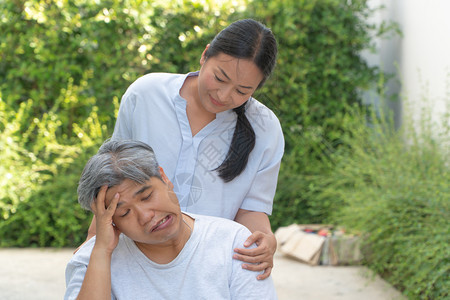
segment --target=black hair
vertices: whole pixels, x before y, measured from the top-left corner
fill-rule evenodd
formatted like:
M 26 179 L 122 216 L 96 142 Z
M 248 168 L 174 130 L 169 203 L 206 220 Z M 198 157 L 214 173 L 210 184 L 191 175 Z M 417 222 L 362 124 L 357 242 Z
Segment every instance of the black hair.
M 271 30 L 259 22 L 251 19 L 243 19 L 233 23 L 221 31 L 213 40 L 205 53 L 205 58 L 213 57 L 222 53 L 241 59 L 251 59 L 263 74 L 263 78 L 257 88 L 261 88 L 272 72 L 276 64 L 277 48 L 277 42 Z M 242 173 L 247 164 L 249 156 L 255 145 L 255 133 L 250 123 L 245 114 L 245 110 L 246 102 L 239 107 L 233 109 L 237 115 L 236 126 L 228 152 L 225 159 L 220 166 L 216 169 L 221 177 L 225 182 L 229 182 Z

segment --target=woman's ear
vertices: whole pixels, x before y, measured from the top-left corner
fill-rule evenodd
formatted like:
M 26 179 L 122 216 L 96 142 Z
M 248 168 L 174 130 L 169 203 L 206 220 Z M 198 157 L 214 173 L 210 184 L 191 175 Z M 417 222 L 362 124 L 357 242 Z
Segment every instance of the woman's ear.
M 164 171 L 162 167 L 159 167 L 160 174 L 162 179 L 164 183 L 168 185 L 169 189 L 173 191 L 174 186 L 170 180 L 169 180 Z
M 200 65 L 203 65 L 205 63 L 206 59 L 206 58 L 205 54 L 208 49 L 210 45 L 211 44 L 207 44 L 202 54 L 200 61 Z

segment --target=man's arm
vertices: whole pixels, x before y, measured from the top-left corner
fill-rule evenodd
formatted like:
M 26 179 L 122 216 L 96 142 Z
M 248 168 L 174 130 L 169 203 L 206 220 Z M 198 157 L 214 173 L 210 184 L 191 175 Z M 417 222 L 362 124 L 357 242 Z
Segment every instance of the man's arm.
M 104 299 L 111 300 L 111 254 L 113 253 L 108 253 L 101 249 L 97 249 L 94 245 L 91 255 L 89 263 L 81 289 L 77 299 Z
M 112 217 L 116 209 L 120 196 L 116 194 L 108 207 L 105 207 L 105 199 L 107 186 L 103 186 L 100 191 L 96 200 L 91 206 L 96 217 L 97 237 L 90 258 L 86 273 L 77 299 L 111 299 L 111 260 L 112 254 L 118 243 L 120 232 L 113 226 Z

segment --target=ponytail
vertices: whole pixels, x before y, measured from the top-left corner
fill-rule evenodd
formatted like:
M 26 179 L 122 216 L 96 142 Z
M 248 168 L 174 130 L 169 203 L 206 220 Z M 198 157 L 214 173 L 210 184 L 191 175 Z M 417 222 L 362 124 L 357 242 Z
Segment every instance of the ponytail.
M 255 133 L 250 123 L 245 114 L 245 103 L 240 106 L 233 109 L 237 116 L 236 126 L 228 152 L 225 159 L 222 163 L 216 170 L 218 171 L 219 175 L 225 182 L 229 182 L 242 173 L 247 164 L 249 156 L 255 145 Z
M 272 31 L 260 22 L 250 19 L 242 19 L 231 24 L 216 35 L 205 52 L 205 58 L 213 57 L 223 53 L 239 59 L 248 59 L 255 63 L 263 75 L 263 79 L 259 84 L 257 88 L 261 87 L 272 72 L 276 63 L 277 51 L 277 43 Z M 225 182 L 229 182 L 242 173 L 247 164 L 249 156 L 255 145 L 255 133 L 250 123 L 245 114 L 245 103 L 239 107 L 233 109 L 237 115 L 237 120 L 235 129 L 229 149 L 225 159 L 219 167 L 214 170 L 218 171 L 219 175 Z

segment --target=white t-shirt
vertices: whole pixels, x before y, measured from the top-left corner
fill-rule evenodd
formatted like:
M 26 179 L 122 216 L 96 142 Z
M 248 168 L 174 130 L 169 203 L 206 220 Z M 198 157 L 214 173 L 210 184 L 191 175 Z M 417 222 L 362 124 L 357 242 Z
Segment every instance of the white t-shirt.
M 272 277 L 259 281 L 255 278 L 259 273 L 242 269 L 242 262 L 232 258 L 234 248 L 241 247 L 250 233 L 245 227 L 233 221 L 220 218 L 190 214 L 195 220 L 193 231 L 187 243 L 177 257 L 171 262 L 167 264 L 157 264 L 146 257 L 138 248 L 134 242 L 122 233 L 118 245 L 112 254 L 111 273 L 112 299 L 241 299 L 277 299 Z M 65 299 L 75 299 L 79 293 L 86 271 L 95 241 L 95 236 L 80 248 L 68 264 L 66 270 L 66 290 Z
M 128 89 L 122 99 L 112 139 L 125 139 L 138 140 L 149 144 L 154 150 L 159 163 L 175 187 L 182 211 L 234 219 L 239 208 L 271 214 L 273 201 L 281 159 L 284 152 L 284 139 L 279 121 L 273 112 L 254 98 L 249 98 L 246 109 L 246 115 L 255 132 L 256 139 L 254 148 L 249 157 L 248 163 L 244 171 L 231 182 L 225 183 L 214 170 L 224 161 L 234 132 L 237 116 L 232 110 L 219 113 L 216 118 L 193 137 L 186 113 L 186 100 L 180 96 L 179 92 L 187 76 L 197 76 L 198 72 L 186 74 L 153 73 L 148 74 L 135 81 Z

